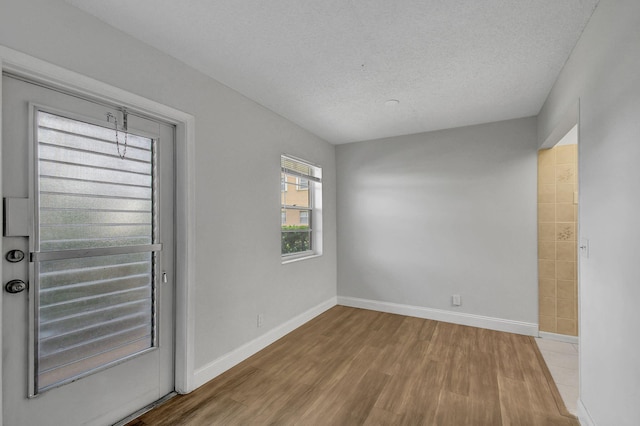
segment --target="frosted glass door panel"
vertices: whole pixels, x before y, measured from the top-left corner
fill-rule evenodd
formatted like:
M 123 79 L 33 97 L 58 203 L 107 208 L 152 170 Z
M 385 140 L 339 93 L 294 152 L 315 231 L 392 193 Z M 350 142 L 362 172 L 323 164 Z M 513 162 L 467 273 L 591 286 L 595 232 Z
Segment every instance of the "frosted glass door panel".
M 38 115 L 38 216 L 38 251 L 49 251 L 152 244 L 153 207 L 153 164 L 152 139 L 129 134 L 126 139 L 127 145 L 126 155 L 124 159 L 118 155 L 114 130 L 40 111 Z M 119 132 L 120 145 L 124 145 L 124 133 Z
M 94 369 L 150 347 L 152 343 L 152 254 L 148 253 L 95 257 L 39 262 L 39 279 L 38 364 L 37 381 L 40 389 Z
M 154 222 L 154 139 L 128 134 L 126 154 L 122 159 L 115 141 L 115 130 L 42 111 L 37 111 L 36 179 L 36 208 L 37 216 L 35 245 L 36 261 L 34 265 L 37 290 L 35 335 L 35 393 L 40 392 L 76 379 L 150 349 L 155 345 L 154 302 Z M 125 133 L 119 132 L 120 153 L 124 152 Z

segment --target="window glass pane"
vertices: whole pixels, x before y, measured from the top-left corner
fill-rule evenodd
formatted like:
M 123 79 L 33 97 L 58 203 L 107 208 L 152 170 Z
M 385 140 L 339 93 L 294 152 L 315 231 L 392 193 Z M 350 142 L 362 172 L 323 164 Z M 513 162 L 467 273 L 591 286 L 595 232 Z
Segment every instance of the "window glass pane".
M 308 190 L 309 186 L 309 180 L 304 178 L 298 178 L 297 181 L 297 190 Z
M 287 206 L 294 207 L 311 207 L 310 191 L 308 189 L 308 180 L 305 190 L 300 189 L 299 179 L 294 176 L 285 174 L 286 184 L 288 189 L 286 192 L 282 192 L 282 203 Z
M 282 232 L 282 254 L 293 254 L 297 253 L 311 250 L 311 234 L 309 230 L 292 230 L 288 231 Z
M 300 211 L 299 214 L 299 220 L 301 225 L 308 225 L 309 223 L 309 211 Z

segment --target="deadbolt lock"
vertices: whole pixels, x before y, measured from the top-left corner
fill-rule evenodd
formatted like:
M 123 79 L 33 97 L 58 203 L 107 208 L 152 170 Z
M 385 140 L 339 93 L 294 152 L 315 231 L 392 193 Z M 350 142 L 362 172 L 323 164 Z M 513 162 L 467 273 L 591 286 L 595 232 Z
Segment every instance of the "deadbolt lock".
M 5 286 L 6 291 L 13 294 L 22 292 L 23 291 L 27 288 L 27 284 L 24 281 L 16 279 L 8 282 Z
M 16 249 L 12 250 L 10 250 L 6 255 L 5 257 L 8 262 L 13 263 L 17 263 L 21 261 L 25 258 L 25 254 L 23 251 Z

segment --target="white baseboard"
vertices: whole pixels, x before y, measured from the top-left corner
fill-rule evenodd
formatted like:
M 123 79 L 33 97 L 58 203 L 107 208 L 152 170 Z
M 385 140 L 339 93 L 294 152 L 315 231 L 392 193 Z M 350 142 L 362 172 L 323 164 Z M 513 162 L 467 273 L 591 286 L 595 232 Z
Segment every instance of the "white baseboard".
M 575 344 L 579 344 L 579 336 L 572 336 L 566 335 L 539 331 L 539 337 L 545 339 L 553 340 L 562 342 Z
M 194 389 L 204 384 L 243 361 L 307 322 L 336 305 L 337 301 L 337 297 L 333 297 L 328 300 L 291 319 L 251 341 L 209 363 L 203 367 L 196 369 L 193 378 Z
M 577 416 L 581 426 L 596 426 L 596 424 L 591 417 L 586 408 L 583 404 L 581 399 L 578 400 L 577 411 Z
M 346 306 L 366 309 L 409 316 L 446 322 L 513 333 L 532 336 L 538 336 L 538 325 L 534 323 L 530 323 L 477 315 L 430 308 L 364 299 L 350 297 L 338 296 L 338 304 Z
M 538 336 L 538 328 L 537 324 L 476 315 L 422 307 L 348 297 L 337 296 L 330 299 L 314 307 L 234 350 L 220 357 L 195 371 L 192 384 L 194 389 L 213 379 L 289 333 L 337 304 L 347 306 L 397 314 L 477 327 L 526 335 Z

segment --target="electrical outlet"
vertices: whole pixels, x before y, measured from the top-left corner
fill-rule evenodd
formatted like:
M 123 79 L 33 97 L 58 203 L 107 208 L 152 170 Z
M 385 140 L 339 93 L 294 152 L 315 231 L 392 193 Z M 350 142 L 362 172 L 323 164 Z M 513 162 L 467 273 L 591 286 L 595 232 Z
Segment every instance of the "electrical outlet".
M 257 327 L 259 328 L 263 326 L 264 319 L 264 315 L 262 314 L 258 314 L 257 317 Z
M 452 305 L 455 306 L 461 306 L 461 296 L 456 294 L 455 293 L 452 297 Z

